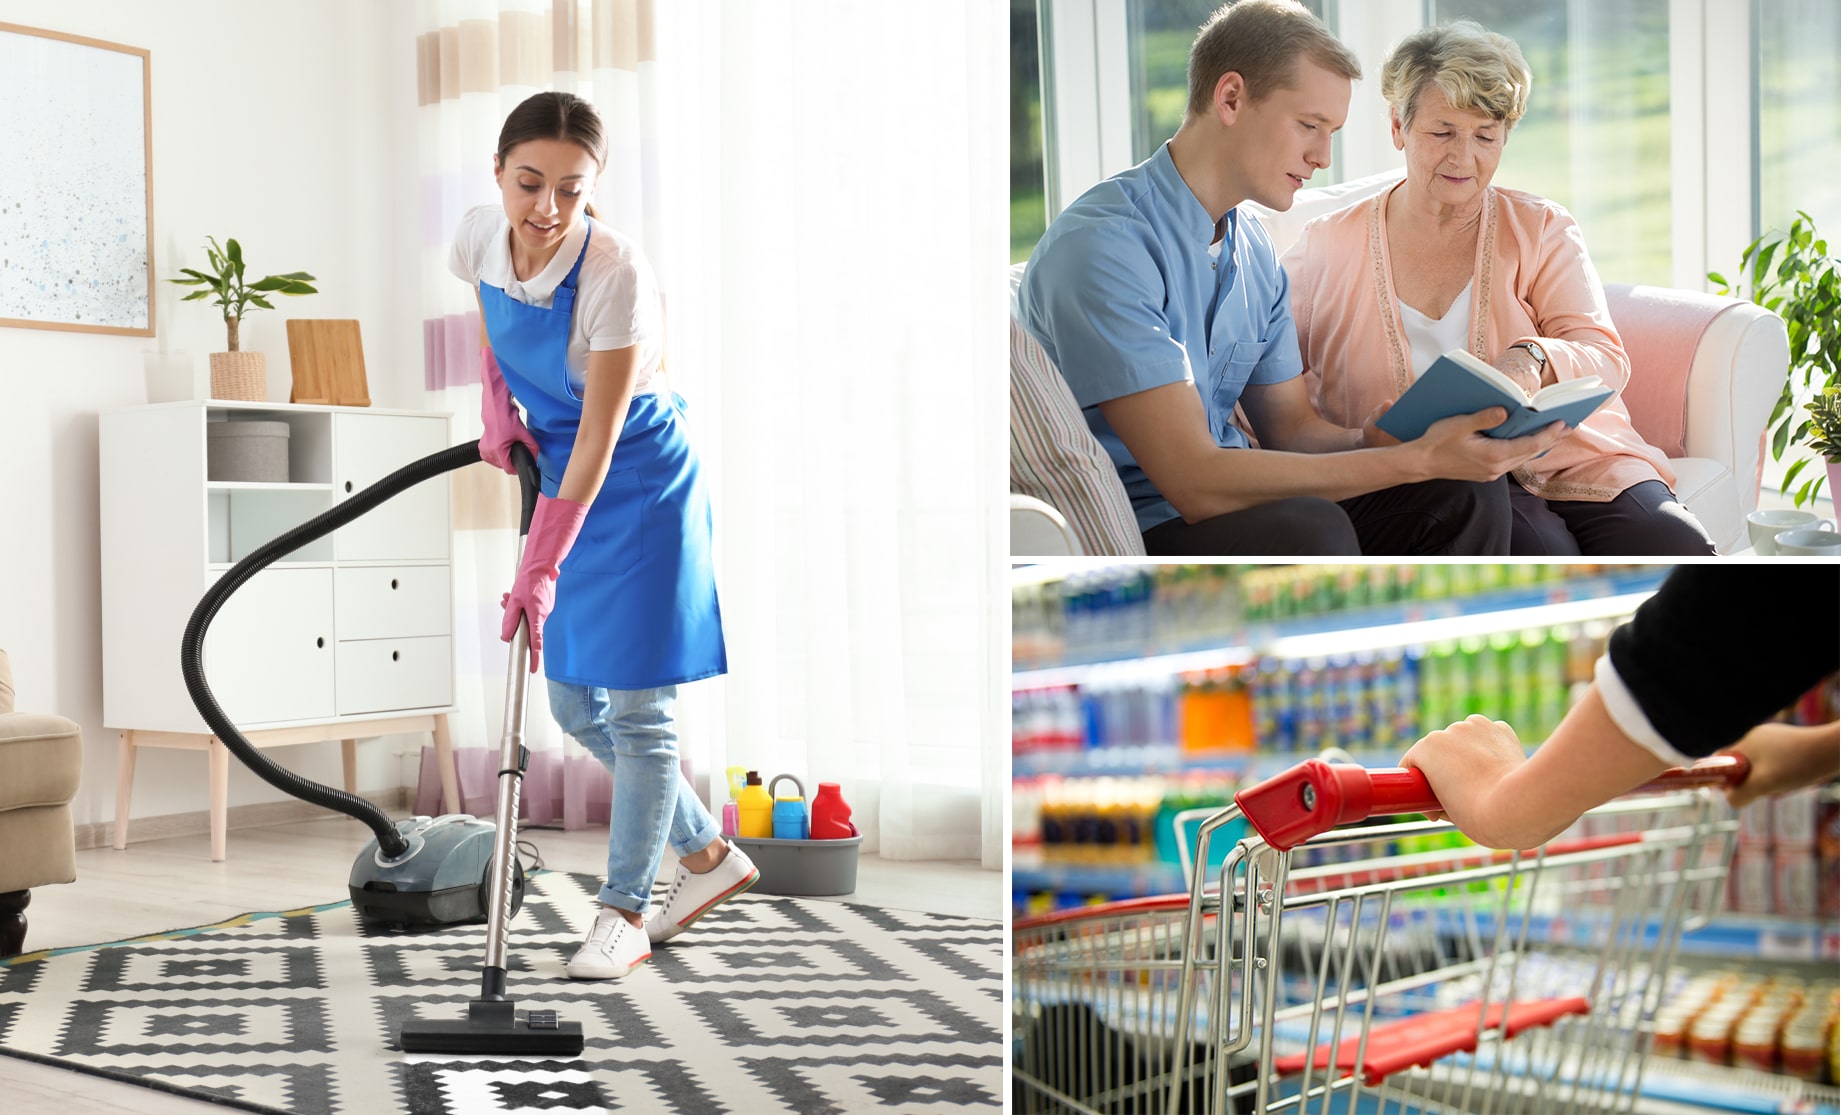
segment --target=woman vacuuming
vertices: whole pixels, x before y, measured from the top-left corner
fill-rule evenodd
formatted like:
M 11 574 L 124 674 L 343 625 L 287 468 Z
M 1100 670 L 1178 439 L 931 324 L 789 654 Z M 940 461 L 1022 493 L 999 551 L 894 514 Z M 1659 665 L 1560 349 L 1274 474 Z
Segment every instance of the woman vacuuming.
M 545 659 L 551 710 L 558 723 L 614 774 L 607 875 L 594 925 L 565 970 L 576 979 L 619 979 L 719 902 L 752 887 L 759 873 L 743 852 L 721 839 L 718 826 L 680 774 L 674 713 L 677 685 L 727 672 L 725 649 L 710 553 L 711 514 L 696 455 L 686 436 L 684 402 L 670 390 L 661 368 L 662 306 L 651 268 L 636 244 L 595 218 L 588 202 L 606 157 L 602 123 L 591 104 L 570 94 L 546 91 L 521 102 L 502 126 L 493 166 L 503 204 L 479 206 L 462 216 L 450 257 L 450 270 L 476 288 L 482 319 L 482 457 L 510 473 L 512 444 L 529 445 L 542 472 L 541 492 L 513 588 L 505 597 L 502 638 L 511 640 L 521 618 L 528 620 L 532 672 Z M 668 842 L 681 860 L 666 902 L 646 916 L 650 892 Z

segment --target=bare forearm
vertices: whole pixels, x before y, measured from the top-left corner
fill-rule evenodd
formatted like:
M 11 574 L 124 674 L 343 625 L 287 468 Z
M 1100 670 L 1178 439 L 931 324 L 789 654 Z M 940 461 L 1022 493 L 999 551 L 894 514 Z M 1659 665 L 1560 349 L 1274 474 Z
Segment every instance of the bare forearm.
M 1292 452 L 1320 454 L 1342 452 L 1364 448 L 1363 431 L 1347 429 L 1323 419 L 1310 411 L 1302 419 L 1283 429 L 1261 431 L 1260 440 L 1262 447 Z
M 609 431 L 591 431 L 585 425 L 578 433 L 558 491 L 558 498 L 590 504 L 600 490 L 610 466 L 615 439 Z
M 1552 839 L 1588 810 L 1636 788 L 1668 768 L 1668 764 L 1624 735 L 1609 715 L 1596 689 L 1592 688 L 1525 764 L 1514 769 L 1489 791 L 1485 812 L 1497 829 L 1497 847 L 1531 848 Z
M 1427 478 L 1417 466 L 1417 460 L 1409 445 L 1335 452 L 1294 452 L 1272 449 L 1223 449 L 1207 456 L 1204 465 L 1188 474 L 1179 492 L 1166 495 L 1189 523 L 1285 498 L 1311 496 L 1340 500 Z

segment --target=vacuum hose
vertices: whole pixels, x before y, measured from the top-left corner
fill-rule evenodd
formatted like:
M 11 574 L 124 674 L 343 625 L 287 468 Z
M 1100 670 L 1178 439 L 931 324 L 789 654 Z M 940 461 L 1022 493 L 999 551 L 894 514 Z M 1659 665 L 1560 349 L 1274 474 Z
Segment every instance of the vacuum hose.
M 482 460 L 477 440 L 445 449 L 416 461 L 374 483 L 332 509 L 280 535 L 241 559 L 214 583 L 197 605 L 183 633 L 180 665 L 191 700 L 216 737 L 248 767 L 272 785 L 291 796 L 346 814 L 370 826 L 386 859 L 395 859 L 408 851 L 409 843 L 384 811 L 365 799 L 299 776 L 268 759 L 245 738 L 220 707 L 207 682 L 203 667 L 203 644 L 207 628 L 229 597 L 267 565 L 361 516 L 393 496 L 421 482 Z M 522 497 L 520 536 L 527 535 L 536 500 L 540 472 L 526 446 L 514 443 L 511 453 L 519 474 Z

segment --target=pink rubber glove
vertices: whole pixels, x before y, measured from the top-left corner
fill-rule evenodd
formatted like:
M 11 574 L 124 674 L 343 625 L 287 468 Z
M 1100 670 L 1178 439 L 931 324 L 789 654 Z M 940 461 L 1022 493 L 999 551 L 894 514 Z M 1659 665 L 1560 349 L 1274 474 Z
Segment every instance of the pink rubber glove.
M 561 564 L 573 545 L 589 508 L 587 504 L 540 495 L 527 536 L 520 567 L 511 591 L 502 598 L 504 613 L 501 638 L 509 643 L 514 637 L 520 617 L 527 617 L 529 626 L 530 671 L 536 673 L 540 661 L 543 622 L 554 606 L 554 588 Z
M 483 345 L 481 351 L 482 406 L 481 413 L 484 431 L 480 440 L 481 459 L 509 474 L 517 473 L 508 451 L 514 443 L 521 442 L 526 445 L 535 461 L 538 451 L 537 444 L 519 415 L 491 348 Z

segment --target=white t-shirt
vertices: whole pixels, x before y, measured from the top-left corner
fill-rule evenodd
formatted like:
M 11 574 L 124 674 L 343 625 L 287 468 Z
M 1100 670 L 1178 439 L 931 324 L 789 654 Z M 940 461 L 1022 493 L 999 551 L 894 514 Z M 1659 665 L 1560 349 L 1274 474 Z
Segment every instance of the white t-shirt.
M 1467 349 L 1465 340 L 1470 321 L 1473 298 L 1474 280 L 1467 285 L 1442 318 L 1434 319 L 1397 299 L 1402 324 L 1409 347 L 1413 380 L 1419 379 L 1443 353 L 1456 349 Z
M 579 276 L 566 357 L 570 386 L 581 393 L 588 353 L 638 346 L 634 396 L 664 388 L 660 367 L 663 337 L 661 300 L 652 268 L 637 245 L 604 222 L 596 221 Z M 455 233 L 449 260 L 450 271 L 468 284 L 490 283 L 521 303 L 549 309 L 555 291 L 575 264 L 588 230 L 586 222 L 577 222 L 543 272 L 521 283 L 512 270 L 509 221 L 501 205 L 494 203 L 475 207 L 464 214 Z

